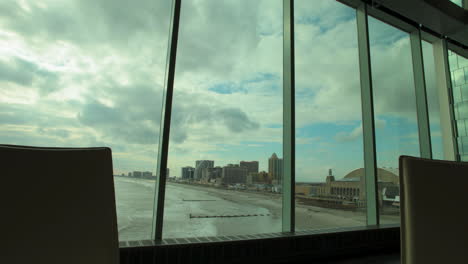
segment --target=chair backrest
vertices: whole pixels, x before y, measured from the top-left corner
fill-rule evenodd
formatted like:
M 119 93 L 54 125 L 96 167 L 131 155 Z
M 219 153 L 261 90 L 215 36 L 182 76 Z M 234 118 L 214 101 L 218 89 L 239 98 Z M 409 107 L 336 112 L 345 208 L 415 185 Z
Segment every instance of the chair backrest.
M 401 156 L 399 162 L 400 173 L 401 203 L 401 243 L 402 263 L 420 264 L 441 263 L 468 263 L 468 163 L 425 159 L 406 156 Z
M 117 264 L 119 260 L 118 234 L 112 166 L 112 156 L 110 148 L 88 148 L 78 149 L 26 147 L 22 146 L 0 145 L 0 223 L 1 233 L 0 263 L 81 263 Z

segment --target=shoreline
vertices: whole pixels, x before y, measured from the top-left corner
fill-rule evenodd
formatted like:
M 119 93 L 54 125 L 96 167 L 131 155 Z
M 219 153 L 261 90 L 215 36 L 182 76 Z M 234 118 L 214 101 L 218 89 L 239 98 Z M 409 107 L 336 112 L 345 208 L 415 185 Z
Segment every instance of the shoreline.
M 313 230 L 331 228 L 365 226 L 366 222 L 365 210 L 358 210 L 354 211 L 320 207 L 311 205 L 302 204 L 296 200 L 296 226 L 298 230 Z M 183 187 L 206 192 L 211 195 L 236 203 L 243 203 L 247 202 L 251 205 L 262 207 L 270 211 L 272 216 L 280 218 L 282 214 L 282 198 L 281 194 L 233 190 L 226 190 L 218 188 L 212 188 L 188 184 L 169 182 L 167 183 Z
M 277 193 L 270 193 L 240 190 L 224 189 L 213 187 L 167 182 L 169 188 L 166 192 L 165 238 L 198 237 L 214 234 L 220 236 L 234 234 L 247 234 L 281 232 L 282 204 L 282 195 Z M 122 228 L 120 236 L 133 240 L 151 230 L 155 180 L 119 178 L 117 182 L 132 185 L 120 185 L 125 213 L 121 215 L 123 221 L 118 220 Z M 366 210 L 345 210 L 320 207 L 301 203 L 299 199 L 295 200 L 295 219 L 296 231 L 328 229 L 350 227 L 366 227 Z M 381 223 L 395 223 L 399 222 L 399 216 L 386 216 L 381 216 Z M 210 218 L 190 218 L 190 213 L 208 217 Z M 220 217 L 233 215 L 246 216 L 252 215 L 254 217 Z M 138 199 L 134 199 L 136 190 Z M 134 207 L 139 204 L 146 205 Z
M 347 227 L 366 226 L 366 208 L 352 209 L 339 209 L 323 207 L 302 203 L 296 197 L 295 201 L 296 213 L 296 226 L 298 230 L 305 230 L 340 227 Z M 281 194 L 264 192 L 260 191 L 257 192 L 245 190 L 240 190 L 224 189 L 216 187 L 173 182 L 167 182 L 167 183 L 207 192 L 233 202 L 239 203 L 239 199 L 232 199 L 233 194 L 246 195 L 251 197 L 248 202 L 263 207 L 271 211 L 273 215 L 281 217 L 282 213 L 282 198 Z M 381 224 L 392 224 L 399 223 L 401 217 L 397 214 L 381 214 L 380 213 Z M 259 198 L 253 200 L 251 198 Z

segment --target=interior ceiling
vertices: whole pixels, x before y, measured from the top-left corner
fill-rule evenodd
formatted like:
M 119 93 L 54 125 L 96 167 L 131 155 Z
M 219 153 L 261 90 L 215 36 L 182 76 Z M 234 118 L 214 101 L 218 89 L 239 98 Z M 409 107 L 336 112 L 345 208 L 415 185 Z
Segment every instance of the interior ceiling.
M 372 0 L 371 2 L 374 6 L 379 5 L 383 6 L 439 34 L 460 43 L 466 47 L 468 46 L 468 11 L 456 5 L 448 0 Z

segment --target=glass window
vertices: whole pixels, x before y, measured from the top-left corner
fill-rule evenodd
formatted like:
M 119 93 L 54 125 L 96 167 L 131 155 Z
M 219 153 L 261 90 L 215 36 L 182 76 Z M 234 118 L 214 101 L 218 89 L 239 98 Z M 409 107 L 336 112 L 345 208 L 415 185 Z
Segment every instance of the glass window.
M 399 191 L 398 160 L 400 155 L 420 156 L 416 110 L 416 103 L 412 67 L 410 42 L 408 34 L 369 16 L 369 32 L 373 86 L 375 117 L 375 125 L 377 161 L 378 193 L 381 223 L 399 222 Z
M 40 146 L 79 147 L 105 146 L 112 147 L 115 182 L 119 235 L 120 240 L 149 239 L 151 235 L 156 161 L 162 90 L 164 79 L 170 9 L 170 1 L 146 1 L 135 4 L 124 1 L 38 1 L 27 0 L 23 1 L 0 1 L 0 120 L 0 139 L 1 143 Z
M 422 41 L 423 56 L 424 62 L 424 67 L 426 87 L 426 91 L 428 110 L 430 127 L 430 131 L 432 151 L 432 155 L 434 159 L 443 159 L 443 146 L 441 133 L 440 118 L 440 111 L 438 89 L 436 79 L 434 56 L 433 49 L 433 45 L 425 41 Z
M 282 1 L 236 0 L 229 1 L 209 0 L 184 1 L 182 5 L 176 70 L 168 163 L 171 174 L 166 190 L 163 238 L 235 235 L 276 232 L 281 231 L 282 209 L 281 191 L 282 163 Z
M 465 82 L 465 73 L 463 68 L 459 68 L 461 69 L 454 70 L 453 73 L 453 85 L 456 87 L 463 85 Z
M 457 125 L 458 138 L 459 146 L 459 152 L 460 156 L 463 161 L 467 161 L 468 154 L 468 150 L 466 142 L 468 142 L 466 139 L 468 135 L 468 131 L 466 125 L 468 121 L 468 59 L 452 51 L 449 51 L 449 66 L 451 74 L 452 92 L 454 100 L 454 107 L 455 117 Z
M 296 209 L 296 230 L 343 227 L 366 225 L 366 210 L 364 177 L 361 100 L 357 38 L 356 11 L 338 2 L 325 0 L 315 1 L 300 0 L 295 2 L 296 102 L 296 181 L 295 185 Z

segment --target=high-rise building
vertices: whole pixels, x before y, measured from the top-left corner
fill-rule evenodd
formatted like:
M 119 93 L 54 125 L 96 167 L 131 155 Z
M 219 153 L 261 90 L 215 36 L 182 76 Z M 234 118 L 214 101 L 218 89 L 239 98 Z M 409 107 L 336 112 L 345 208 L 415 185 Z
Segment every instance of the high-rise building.
M 237 183 L 244 184 L 246 183 L 247 173 L 247 169 L 236 164 L 228 164 L 228 165 L 222 168 L 222 183 L 225 184 L 235 184 Z
M 201 178 L 204 182 L 208 182 L 213 179 L 221 178 L 222 176 L 222 168 L 220 167 L 216 167 L 212 168 L 203 168 L 202 171 L 202 178 Z
M 182 179 L 189 180 L 193 180 L 194 178 L 194 174 L 195 168 L 188 166 L 186 167 L 182 167 L 181 171 L 181 175 Z
M 195 166 L 195 176 L 194 174 L 195 180 L 200 180 L 202 176 L 202 169 L 205 168 L 213 168 L 214 166 L 214 161 L 212 160 L 197 160 Z
M 273 184 L 280 184 L 282 183 L 283 173 L 283 159 L 279 158 L 278 157 L 274 152 L 270 158 L 269 157 L 268 164 L 268 172 L 269 174 Z
M 259 171 L 259 162 L 257 161 L 240 161 L 240 167 L 243 167 L 247 169 L 247 173 L 258 173 Z

